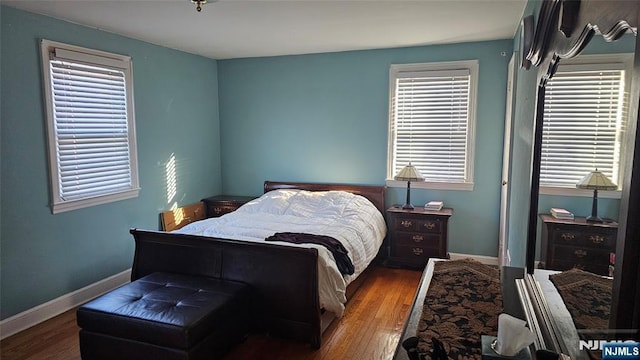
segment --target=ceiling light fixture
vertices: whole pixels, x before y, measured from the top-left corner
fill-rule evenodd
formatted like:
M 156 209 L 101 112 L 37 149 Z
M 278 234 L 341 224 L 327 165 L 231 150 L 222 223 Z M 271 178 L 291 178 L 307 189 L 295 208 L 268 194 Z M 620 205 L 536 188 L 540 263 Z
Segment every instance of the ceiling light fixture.
M 207 0 L 191 0 L 192 3 L 196 4 L 196 10 L 199 12 L 201 12 L 202 8 L 202 4 L 203 5 L 207 3 Z

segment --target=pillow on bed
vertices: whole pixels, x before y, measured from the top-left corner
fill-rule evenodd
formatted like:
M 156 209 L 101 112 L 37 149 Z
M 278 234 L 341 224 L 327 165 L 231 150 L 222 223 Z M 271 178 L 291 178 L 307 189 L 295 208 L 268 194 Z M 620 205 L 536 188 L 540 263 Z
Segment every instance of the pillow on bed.
M 315 217 L 319 215 L 325 217 L 342 216 L 345 209 L 351 203 L 355 201 L 355 206 L 360 207 L 358 203 L 363 202 L 369 203 L 373 206 L 367 198 L 344 191 L 319 191 L 315 192 L 303 190 L 291 189 L 281 189 L 271 191 L 263 195 L 259 198 L 244 205 L 236 211 L 248 213 L 264 212 L 273 214 L 298 216 L 303 217 Z

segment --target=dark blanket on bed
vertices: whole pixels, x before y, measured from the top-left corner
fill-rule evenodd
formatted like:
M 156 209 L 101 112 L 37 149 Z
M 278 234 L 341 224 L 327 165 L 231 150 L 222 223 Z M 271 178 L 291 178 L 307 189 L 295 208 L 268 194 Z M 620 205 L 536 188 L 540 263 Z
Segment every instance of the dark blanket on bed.
M 350 275 L 354 273 L 354 267 L 352 262 L 348 255 L 348 250 L 335 238 L 328 236 L 303 233 L 280 232 L 266 238 L 265 241 L 277 241 L 288 242 L 298 244 L 306 243 L 322 245 L 328 249 L 333 255 L 339 270 L 343 275 L 347 274 Z

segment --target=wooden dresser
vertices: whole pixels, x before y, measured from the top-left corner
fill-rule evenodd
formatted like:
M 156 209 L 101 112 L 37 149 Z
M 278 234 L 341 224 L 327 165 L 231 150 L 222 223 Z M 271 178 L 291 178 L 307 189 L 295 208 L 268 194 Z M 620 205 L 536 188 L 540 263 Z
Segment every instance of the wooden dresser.
M 615 252 L 618 223 L 614 222 L 602 223 L 588 223 L 584 217 L 577 217 L 573 220 L 558 219 L 548 214 L 541 214 L 542 223 L 541 254 L 544 268 L 554 270 L 567 270 L 573 268 L 577 268 L 601 275 L 609 275 L 610 254 Z
M 221 195 L 217 195 L 215 196 L 209 197 L 201 200 L 205 203 L 207 217 L 218 217 L 230 212 L 234 211 L 244 204 L 256 198 L 255 197 L 243 196 Z
M 453 209 L 445 208 L 439 211 L 428 211 L 421 207 L 417 207 L 412 210 L 405 210 L 398 206 L 387 209 L 389 229 L 389 256 L 386 261 L 386 265 L 416 268 L 424 268 L 429 258 L 448 258 L 447 237 L 448 219 L 453 213 Z

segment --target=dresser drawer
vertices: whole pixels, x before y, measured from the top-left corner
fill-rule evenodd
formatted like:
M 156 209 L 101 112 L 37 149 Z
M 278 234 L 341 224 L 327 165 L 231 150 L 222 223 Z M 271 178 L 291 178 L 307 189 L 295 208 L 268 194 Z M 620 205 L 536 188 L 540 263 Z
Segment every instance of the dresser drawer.
M 440 245 L 441 238 L 439 235 L 435 235 L 426 233 L 410 232 L 397 232 L 395 239 L 395 245 L 402 246 L 416 246 L 430 248 L 434 249 L 438 249 Z
M 392 229 L 400 231 L 415 231 L 422 232 L 441 233 L 442 229 L 442 221 L 437 218 L 427 219 L 407 217 L 397 217 L 393 219 Z

